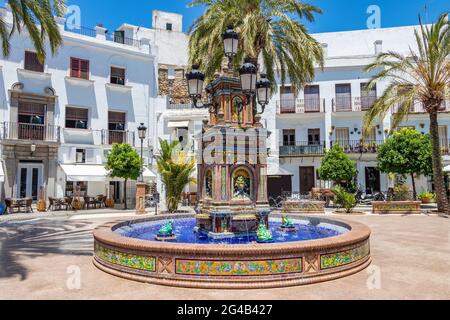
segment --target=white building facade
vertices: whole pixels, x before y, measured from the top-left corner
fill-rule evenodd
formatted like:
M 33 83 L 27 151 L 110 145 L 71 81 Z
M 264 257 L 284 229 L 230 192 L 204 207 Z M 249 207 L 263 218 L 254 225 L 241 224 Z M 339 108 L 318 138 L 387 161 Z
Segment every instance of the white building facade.
M 157 72 L 150 39 L 129 37 L 122 27 L 112 33 L 100 26 L 93 28 L 66 25 L 64 18 L 57 21 L 63 37 L 63 45 L 56 56 L 52 56 L 49 50 L 44 64 L 39 63 L 30 40 L 25 32 L 11 38 L 11 56 L 1 59 L 1 101 L 0 107 L 2 170 L 2 197 L 13 198 L 38 198 L 40 187 L 45 186 L 47 197 L 63 198 L 73 196 L 76 189 L 80 190 L 82 196 L 107 195 L 112 189 L 116 201 L 123 201 L 123 181 L 109 177 L 105 167 L 107 153 L 114 143 L 128 143 L 140 151 L 140 142 L 136 129 L 143 122 L 152 133 L 152 115 L 157 91 Z M 147 138 L 144 142 L 144 153 L 146 160 L 153 141 Z M 8 23 L 12 22 L 11 11 L 7 8 L 0 11 Z M 133 199 L 133 184 L 129 183 L 129 199 Z
M 386 191 L 395 184 L 386 174 L 378 172 L 376 159 L 378 147 L 387 139 L 391 126 L 391 119 L 395 109 L 383 119 L 378 119 L 372 130 L 372 134 L 361 143 L 364 115 L 389 84 L 381 82 L 369 93 L 364 88 L 375 72 L 369 73 L 364 70 L 380 52 L 395 51 L 408 55 L 410 49 L 415 49 L 414 26 L 393 28 L 312 34 L 323 47 L 325 55 L 325 69 L 317 68 L 315 80 L 304 88 L 298 90 L 286 83 L 284 87 L 280 87 L 267 108 L 262 122 L 271 133 L 267 144 L 270 150 L 269 164 L 269 196 L 276 197 L 283 191 L 290 191 L 308 194 L 313 187 L 329 186 L 327 182 L 321 180 L 317 173 L 326 150 L 337 144 L 341 145 L 349 156 L 357 165 L 357 186 L 364 191 Z M 161 90 L 161 72 L 159 93 L 163 103 L 158 104 L 157 136 L 171 139 L 179 137 L 176 120 L 180 127 L 188 128 L 188 136 L 193 136 L 201 132 L 201 119 L 207 119 L 207 112 L 193 110 L 189 102 L 179 100 L 184 95 L 184 99 L 188 100 L 187 95 L 174 85 L 174 90 Z M 159 53 L 159 64 L 174 69 L 170 74 L 175 78 L 179 69 L 188 70 L 188 35 L 181 32 L 181 28 L 165 31 L 166 24 L 181 26 L 181 16 L 162 12 L 153 12 L 153 21 L 159 21 L 152 37 L 157 43 L 156 47 Z M 412 127 L 424 134 L 429 132 L 429 119 L 419 102 L 401 127 Z M 441 141 L 445 165 L 449 164 L 448 131 L 450 124 L 450 102 L 447 102 L 439 116 Z M 433 189 L 432 177 L 420 177 L 417 182 L 419 192 Z
M 43 66 L 37 61 L 32 44 L 25 33 L 13 36 L 11 57 L 0 61 L 0 144 L 0 198 L 37 198 L 40 187 L 45 186 L 48 197 L 72 196 L 77 187 L 83 195 L 94 196 L 112 192 L 116 202 L 122 201 L 123 180 L 110 178 L 105 168 L 106 156 L 114 143 L 127 143 L 141 150 L 136 128 L 143 122 L 148 128 L 148 138 L 144 142 L 144 164 L 155 172 L 155 158 L 158 154 L 158 139 L 179 140 L 183 146 L 194 153 L 197 148 L 194 137 L 200 133 L 204 122 L 209 119 L 208 111 L 193 108 L 187 93 L 185 73 L 188 68 L 188 35 L 182 31 L 182 15 L 159 11 L 152 11 L 153 28 L 145 28 L 125 23 L 112 33 L 98 25 L 95 29 L 67 26 L 62 18 L 59 22 L 64 42 L 57 56 L 49 54 Z M 270 152 L 269 163 L 269 196 L 276 197 L 283 191 L 307 193 L 313 188 L 328 185 L 317 175 L 325 151 L 335 144 L 340 144 L 357 165 L 359 187 L 364 190 L 386 191 L 392 184 L 387 175 L 377 170 L 377 149 L 387 138 L 391 125 L 391 115 L 377 121 L 370 137 L 361 143 L 364 115 L 389 83 L 381 83 L 370 93 L 365 92 L 365 86 L 373 74 L 364 71 L 365 67 L 374 60 L 378 53 L 390 50 L 408 54 L 410 47 L 414 50 L 414 27 L 393 28 L 317 34 L 312 35 L 323 45 L 326 58 L 324 70 L 317 68 L 315 80 L 305 88 L 295 89 L 288 83 L 279 89 L 266 109 L 262 123 L 271 133 L 267 143 Z M 450 121 L 450 105 L 448 101 L 439 116 L 441 141 L 445 164 L 450 164 L 448 141 Z M 408 119 L 400 126 L 413 128 L 424 133 L 429 133 L 429 120 L 421 105 L 417 104 Z M 422 177 L 418 182 L 418 191 L 432 190 L 431 177 Z M 11 22 L 11 12 L 4 8 L 0 13 Z M 158 178 L 158 190 L 164 200 L 164 188 Z M 196 194 L 196 185 L 185 188 L 187 193 Z M 128 198 L 133 199 L 133 183 L 129 183 Z M 147 177 L 152 178 L 152 173 L 146 169 Z

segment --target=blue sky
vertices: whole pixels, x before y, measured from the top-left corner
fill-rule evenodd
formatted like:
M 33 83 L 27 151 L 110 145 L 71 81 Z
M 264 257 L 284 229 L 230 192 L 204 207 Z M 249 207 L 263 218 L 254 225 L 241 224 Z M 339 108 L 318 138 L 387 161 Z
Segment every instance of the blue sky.
M 427 6 L 427 16 L 430 23 L 442 12 L 450 10 L 450 1 L 446 0 L 304 0 L 320 7 L 325 12 L 320 16 L 318 16 L 316 22 L 308 25 L 311 32 L 325 32 L 363 29 L 367 28 L 367 20 L 369 16 L 366 12 L 369 5 L 378 5 L 381 10 L 381 27 L 388 27 L 410 25 L 417 24 L 419 12 L 425 17 L 425 6 Z M 108 29 L 113 30 L 123 22 L 142 26 L 151 27 L 151 11 L 155 9 L 179 13 L 184 15 L 184 32 L 188 29 L 193 20 L 203 12 L 203 8 L 187 8 L 188 0 L 94 0 L 66 0 L 67 4 L 75 4 L 81 8 L 82 16 L 82 26 L 92 27 L 99 23 L 103 23 Z M 0 0 L 4 4 L 5 0 Z

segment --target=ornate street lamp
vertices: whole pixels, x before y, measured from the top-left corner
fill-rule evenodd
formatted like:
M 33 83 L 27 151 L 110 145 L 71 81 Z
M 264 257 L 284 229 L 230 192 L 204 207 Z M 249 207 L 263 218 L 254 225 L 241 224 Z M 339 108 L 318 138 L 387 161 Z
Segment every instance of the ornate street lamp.
M 258 104 L 260 104 L 262 108 L 262 112 L 260 113 L 264 113 L 266 105 L 267 106 L 268 105 L 271 94 L 271 83 L 266 74 L 262 74 L 260 75 L 260 79 L 256 84 L 257 96 Z
M 189 95 L 193 102 L 195 108 L 202 109 L 200 108 L 205 108 L 205 106 L 199 106 L 198 103 L 202 96 L 203 88 L 204 84 L 205 76 L 199 69 L 199 65 L 193 65 L 191 71 L 186 74 L 186 75 L 188 90 Z
M 224 50 L 225 56 L 228 58 L 229 62 L 229 67 L 231 70 L 233 58 L 237 55 L 239 43 L 239 34 L 237 33 L 233 30 L 233 26 L 229 25 L 222 37 L 223 38 Z
M 257 68 L 250 58 L 246 58 L 243 65 L 240 67 L 239 72 L 241 87 L 242 92 L 246 95 L 247 101 L 238 105 L 239 112 L 242 112 L 244 106 L 249 104 L 256 95 L 258 102 L 262 107 L 262 114 L 269 101 L 271 94 L 271 84 L 266 75 L 261 73 L 261 79 L 257 82 Z M 189 95 L 195 108 L 200 109 L 209 108 L 212 112 L 217 107 L 214 102 L 214 92 L 206 92 L 208 96 L 208 102 L 200 105 L 198 100 L 201 100 L 204 88 L 205 74 L 200 71 L 198 65 L 193 65 L 191 71 L 186 74 L 186 77 Z M 232 67 L 232 61 L 237 54 L 239 45 L 239 35 L 234 31 L 232 26 L 229 26 L 223 35 L 224 54 L 229 60 L 229 66 Z
M 145 140 L 147 131 L 147 127 L 143 124 L 145 123 L 141 123 L 137 130 L 138 130 L 138 134 L 139 138 L 141 141 L 141 153 L 140 172 L 140 181 L 138 182 L 144 182 L 143 173 L 143 141 Z
M 244 63 L 239 70 L 241 84 L 241 88 L 244 93 L 248 95 L 254 95 L 256 91 L 257 73 L 257 67 L 253 64 L 251 59 L 247 57 Z

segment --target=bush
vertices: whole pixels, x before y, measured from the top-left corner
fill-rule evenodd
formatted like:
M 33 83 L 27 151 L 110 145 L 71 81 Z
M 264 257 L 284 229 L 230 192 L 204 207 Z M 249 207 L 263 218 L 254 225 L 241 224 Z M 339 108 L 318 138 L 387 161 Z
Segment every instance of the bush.
M 352 193 L 348 193 L 345 189 L 339 186 L 337 186 L 332 190 L 335 194 L 336 196 L 335 201 L 338 206 L 342 208 L 344 208 L 346 213 L 352 213 L 357 204 L 356 196 Z
M 436 194 L 431 192 L 421 192 L 418 197 L 420 201 L 430 203 L 430 202 L 434 202 L 436 198 Z
M 394 188 L 394 201 L 411 201 L 413 200 L 413 196 L 412 193 L 407 185 L 403 184 L 405 185 L 399 185 Z

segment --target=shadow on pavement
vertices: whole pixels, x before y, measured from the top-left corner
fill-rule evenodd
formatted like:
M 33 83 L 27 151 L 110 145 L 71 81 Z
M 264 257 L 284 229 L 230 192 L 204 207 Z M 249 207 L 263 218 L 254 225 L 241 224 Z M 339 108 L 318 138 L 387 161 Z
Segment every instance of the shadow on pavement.
M 35 258 L 55 254 L 82 256 L 88 256 L 92 255 L 92 226 L 90 222 L 59 220 L 36 220 L 38 221 L 11 222 L 0 224 L 0 278 L 8 278 L 20 276 L 22 282 L 27 278 L 28 272 L 26 266 L 20 263 L 20 259 L 24 257 L 29 258 Z

